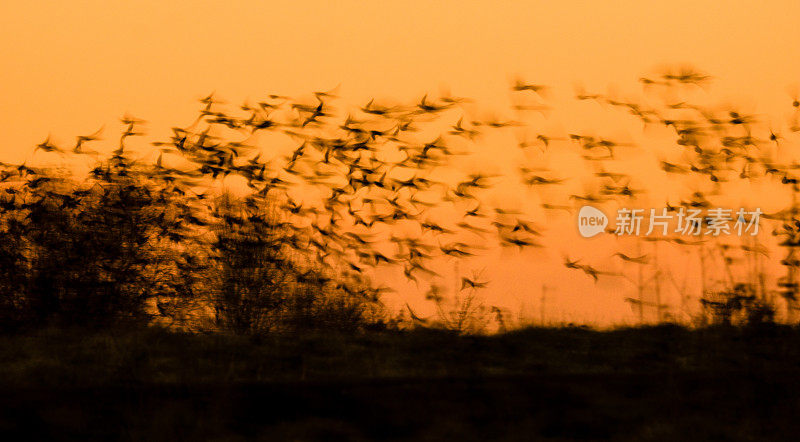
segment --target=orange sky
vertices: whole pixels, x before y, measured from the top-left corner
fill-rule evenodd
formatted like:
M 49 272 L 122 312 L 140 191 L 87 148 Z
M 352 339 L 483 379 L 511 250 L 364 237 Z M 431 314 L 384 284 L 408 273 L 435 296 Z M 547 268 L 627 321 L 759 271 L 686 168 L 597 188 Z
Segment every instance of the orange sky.
M 759 113 L 780 113 L 788 100 L 786 87 L 800 80 L 800 60 L 796 46 L 800 40 L 800 3 L 793 0 L 765 2 L 728 1 L 724 3 L 684 0 L 654 3 L 641 1 L 521 2 L 409 1 L 398 2 L 136 1 L 4 2 L 0 5 L 0 133 L 0 159 L 19 161 L 29 158 L 33 147 L 49 134 L 66 143 L 105 124 L 112 135 L 121 126 L 117 118 L 126 112 L 148 120 L 152 134 L 162 137 L 171 126 L 190 123 L 198 107 L 197 99 L 213 91 L 234 104 L 272 92 L 296 96 L 342 84 L 340 93 L 351 102 L 362 104 L 373 95 L 411 101 L 446 84 L 454 94 L 476 98 L 485 106 L 507 106 L 509 77 L 518 74 L 531 81 L 556 86 L 552 105 L 575 106 L 567 102 L 577 81 L 594 90 L 618 87 L 621 91 L 636 90 L 638 77 L 665 63 L 688 62 L 716 77 L 712 92 L 722 99 L 748 103 Z M 606 300 L 571 298 L 558 307 L 566 318 L 619 320 L 618 309 L 605 309 Z M 519 303 L 538 309 L 539 292 L 529 293 L 532 283 L 509 277 L 501 290 L 521 299 Z M 567 115 L 572 121 L 551 124 L 582 124 L 580 112 Z

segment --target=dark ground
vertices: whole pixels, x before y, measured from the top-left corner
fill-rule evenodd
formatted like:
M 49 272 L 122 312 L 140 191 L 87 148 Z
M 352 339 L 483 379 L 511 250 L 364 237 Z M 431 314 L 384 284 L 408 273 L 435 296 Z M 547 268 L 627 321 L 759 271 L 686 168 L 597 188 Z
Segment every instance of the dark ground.
M 33 334 L 0 337 L 0 432 L 9 435 L 1 440 L 103 439 L 142 440 L 410 440 L 564 440 L 587 439 L 644 440 L 800 440 L 800 329 L 786 327 L 690 329 L 663 326 L 602 332 L 576 328 L 527 330 L 490 337 L 461 337 L 443 332 L 376 332 L 359 335 L 320 334 L 297 337 L 246 338 L 217 335 L 186 335 L 160 330 L 101 332 L 50 330 Z

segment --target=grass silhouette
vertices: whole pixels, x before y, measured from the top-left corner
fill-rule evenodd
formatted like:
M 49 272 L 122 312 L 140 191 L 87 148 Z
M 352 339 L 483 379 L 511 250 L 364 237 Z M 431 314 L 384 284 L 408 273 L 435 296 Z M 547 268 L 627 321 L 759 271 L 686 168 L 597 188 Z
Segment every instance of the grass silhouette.
M 200 438 L 401 439 L 510 439 L 551 438 L 555 440 L 591 439 L 780 439 L 791 438 L 797 429 L 792 415 L 798 410 L 796 372 L 800 359 L 797 328 L 773 325 L 748 328 L 720 327 L 701 329 L 664 326 L 598 331 L 582 328 L 531 328 L 499 335 L 470 337 L 432 330 L 371 332 L 355 334 L 322 332 L 293 335 L 292 339 L 275 335 L 247 336 L 183 333 L 161 328 L 95 331 L 54 329 L 0 338 L 2 432 L 23 437 L 117 437 L 164 440 Z

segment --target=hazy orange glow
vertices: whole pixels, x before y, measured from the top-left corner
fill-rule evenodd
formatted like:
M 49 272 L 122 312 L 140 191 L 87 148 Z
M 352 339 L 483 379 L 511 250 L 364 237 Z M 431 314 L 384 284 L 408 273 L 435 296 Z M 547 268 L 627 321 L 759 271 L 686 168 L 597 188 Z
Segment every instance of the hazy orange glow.
M 671 102 L 684 100 L 733 105 L 782 126 L 792 109 L 788 90 L 800 80 L 800 59 L 795 48 L 800 38 L 800 2 L 787 0 L 764 3 L 740 1 L 720 3 L 680 0 L 658 3 L 637 1 L 581 2 L 464 2 L 446 1 L 362 2 L 358 1 L 270 2 L 249 0 L 230 3 L 214 1 L 142 1 L 8 2 L 0 5 L 0 134 L 0 160 L 33 162 L 33 147 L 51 133 L 53 140 L 71 143 L 76 135 L 93 132 L 103 125 L 110 139 L 118 135 L 120 116 L 126 113 L 145 119 L 152 139 L 167 137 L 171 126 L 187 126 L 196 115 L 197 100 L 213 91 L 233 108 L 246 100 L 258 100 L 271 93 L 302 97 L 338 86 L 345 106 L 363 106 L 371 97 L 415 103 L 423 94 L 437 95 L 444 90 L 476 100 L 465 108 L 474 116 L 512 118 L 509 85 L 515 76 L 554 87 L 545 101 L 553 112 L 526 116 L 530 131 L 565 139 L 569 133 L 594 134 L 637 145 L 663 153 L 669 146 L 666 129 L 648 129 L 609 105 L 573 100 L 576 86 L 611 96 Z M 535 320 L 541 317 L 543 300 L 546 320 L 603 323 L 634 322 L 637 318 L 624 300 L 634 288 L 620 279 L 602 278 L 598 284 L 562 265 L 563 254 L 620 271 L 620 262 L 612 262 L 609 251 L 624 249 L 636 255 L 636 247 L 610 235 L 588 240 L 576 236 L 573 215 L 528 210 L 543 197 L 522 187 L 501 184 L 491 196 L 502 206 L 519 208 L 550 229 L 547 251 L 490 250 L 461 272 L 485 267 L 490 284 L 485 294 L 487 304 L 501 306 Z M 479 141 L 476 158 L 465 162 L 464 167 L 506 177 L 533 158 L 531 152 L 520 152 L 516 144 L 527 136 L 525 130 L 511 128 L 489 134 Z M 685 97 L 663 97 L 643 91 L 638 79 L 659 67 L 688 63 L 715 77 L 711 86 L 685 91 Z M 631 148 L 630 158 L 619 167 L 644 182 L 652 193 L 640 206 L 660 209 L 673 190 L 661 175 L 648 173 L 658 165 Z M 694 262 L 677 252 L 664 251 L 660 259 L 665 273 L 680 275 L 662 301 L 679 305 L 675 284 L 698 285 L 696 274 L 684 270 Z M 402 271 L 380 276 L 400 291 L 388 303 L 400 307 L 406 301 L 425 312 L 424 293 L 402 279 Z M 767 198 L 757 187 L 735 197 L 731 202 L 774 212 L 785 202 L 785 194 Z M 589 173 L 573 154 L 555 152 L 549 158 L 549 167 L 571 177 Z M 563 198 L 586 189 L 575 180 L 553 197 Z

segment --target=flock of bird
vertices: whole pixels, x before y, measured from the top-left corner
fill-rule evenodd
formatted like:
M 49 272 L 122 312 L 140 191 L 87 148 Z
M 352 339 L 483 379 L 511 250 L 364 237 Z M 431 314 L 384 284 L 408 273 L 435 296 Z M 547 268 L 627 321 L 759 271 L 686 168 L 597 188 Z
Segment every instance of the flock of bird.
M 331 270 L 331 276 L 361 279 L 375 267 L 395 267 L 411 282 L 426 285 L 430 292 L 444 278 L 435 263 L 447 259 L 464 260 L 498 245 L 513 250 L 545 249 L 546 225 L 522 210 L 491 204 L 487 195 L 494 188 L 514 184 L 533 191 L 543 214 L 572 213 L 583 204 L 633 205 L 648 192 L 646 180 L 625 169 L 624 160 L 628 152 L 646 149 L 634 143 L 586 133 L 537 133 L 527 116 L 549 109 L 549 87 L 515 80 L 510 88 L 514 119 L 474 119 L 467 110 L 468 99 L 447 94 L 433 98 L 426 95 L 415 103 L 396 105 L 373 99 L 356 108 L 337 107 L 337 90 L 316 92 L 308 101 L 296 101 L 286 96 L 268 95 L 264 101 L 243 104 L 237 112 L 224 112 L 225 106 L 212 95 L 203 98 L 199 117 L 187 127 L 174 127 L 170 139 L 153 143 L 158 149 L 150 173 L 164 184 L 164 188 L 186 199 L 186 216 L 180 220 L 201 228 L 209 223 L 200 207 L 210 207 L 211 182 L 240 183 L 249 206 L 280 208 L 273 226 L 285 232 L 282 246 Z M 800 101 L 792 97 L 793 114 L 785 137 L 771 127 L 766 132 L 756 116 L 728 109 L 722 111 L 682 100 L 655 105 L 577 90 L 575 99 L 624 110 L 647 130 L 658 126 L 672 143 L 669 152 L 651 152 L 669 182 L 692 186 L 678 199 L 664 201 L 664 207 L 674 212 L 682 208 L 707 208 L 734 183 L 770 181 L 796 194 L 799 165 L 791 156 L 786 137 L 800 130 Z M 462 167 L 465 158 L 490 147 L 481 144 L 491 131 L 517 133 L 519 150 L 525 159 L 513 177 Z M 786 210 L 766 215 L 780 224 L 774 233 L 781 236 L 788 253 L 781 263 L 790 270 L 779 282 L 783 294 L 792 300 L 797 290 L 793 269 L 799 266 L 793 249 L 800 244 L 800 226 L 793 201 Z M 661 96 L 680 97 L 710 81 L 710 77 L 688 67 L 640 79 L 646 93 L 660 87 Z M 143 135 L 143 120 L 124 117 L 125 128 L 110 161 L 100 163 L 91 173 L 96 178 L 112 172 L 113 164 L 133 164 L 133 154 L 142 152 L 141 146 L 129 147 L 130 138 Z M 73 148 L 60 147 L 48 137 L 35 151 L 98 158 L 100 153 L 87 147 L 101 139 L 102 130 L 77 138 Z M 0 172 L 0 180 L 35 187 L 50 179 L 38 167 L 5 164 Z M 558 151 L 574 154 L 592 175 L 584 179 L 547 167 L 548 157 Z M 621 276 L 618 267 L 602 268 L 565 255 L 563 265 L 596 281 L 600 278 Z M 663 241 L 687 248 L 708 243 L 709 238 L 677 236 L 645 238 L 641 241 Z M 618 252 L 612 255 L 624 264 L 652 266 L 652 256 Z M 457 290 L 485 289 L 489 281 L 463 276 Z M 566 189 L 578 179 L 586 192 L 563 191 L 561 197 L 553 198 L 554 189 Z M 227 215 L 223 222 L 237 224 L 253 221 L 246 216 Z M 172 239 L 179 242 L 189 233 L 172 230 Z M 742 244 L 739 249 L 750 254 L 755 246 Z M 375 297 L 388 288 L 372 288 Z M 13 186 L 4 191 L 13 197 Z

